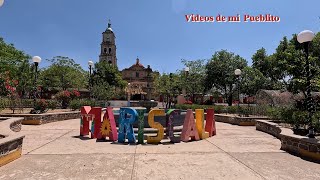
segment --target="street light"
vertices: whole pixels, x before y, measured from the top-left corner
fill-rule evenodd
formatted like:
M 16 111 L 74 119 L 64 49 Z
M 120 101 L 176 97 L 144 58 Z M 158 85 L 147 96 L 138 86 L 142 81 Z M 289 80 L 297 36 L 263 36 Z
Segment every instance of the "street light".
M 34 56 L 32 59 L 32 60 L 35 65 L 35 84 L 37 80 L 37 78 L 38 66 L 41 61 L 41 58 L 38 56 Z
M 41 61 L 41 58 L 38 56 L 34 56 L 32 59 L 33 62 L 35 66 L 35 72 L 34 87 L 34 92 L 33 96 L 34 100 L 34 104 L 36 102 L 37 90 L 36 84 L 37 80 L 38 66 Z
M 4 0 L 0 0 L 0 7 L 4 4 Z
M 313 101 L 311 95 L 311 76 L 309 60 L 308 58 L 309 54 L 309 45 L 315 36 L 313 32 L 309 30 L 305 30 L 301 32 L 300 32 L 297 37 L 297 41 L 302 44 L 303 44 L 305 52 L 306 64 L 305 66 L 307 79 L 307 107 L 308 115 L 309 129 L 309 133 L 307 136 L 310 138 L 315 138 L 314 129 L 312 121 L 312 117 L 314 110 L 314 106 Z
M 240 110 L 239 112 L 240 108 L 240 82 L 241 70 L 240 69 L 236 69 L 234 72 L 236 77 L 237 77 L 237 81 L 238 95 L 238 104 L 237 109 L 239 116 L 240 114 Z
M 92 68 L 94 64 L 93 61 L 89 60 L 91 61 L 88 61 L 89 69 L 89 85 L 90 99 L 92 95 L 91 93 L 92 87 L 92 77 L 91 79 L 92 73 Z
M 130 95 L 131 89 L 130 85 L 132 84 L 128 83 L 128 91 L 127 89 L 128 93 L 128 107 L 130 107 L 130 97 L 131 93 Z

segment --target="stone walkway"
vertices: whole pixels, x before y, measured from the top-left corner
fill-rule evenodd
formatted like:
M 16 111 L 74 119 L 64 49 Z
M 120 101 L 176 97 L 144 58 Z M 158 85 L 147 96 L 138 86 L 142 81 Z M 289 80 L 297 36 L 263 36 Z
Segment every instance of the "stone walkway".
M 108 142 L 97 142 L 93 139 L 79 138 L 79 120 L 71 120 L 36 126 L 23 126 L 22 130 L 26 135 L 23 147 L 23 156 L 17 160 L 0 168 L 0 179 L 126 179 L 167 179 L 224 179 L 229 180 L 234 179 L 238 180 L 263 179 L 320 179 L 320 164 L 309 162 L 280 150 L 280 141 L 269 135 L 255 130 L 255 127 L 242 127 L 217 122 L 217 136 L 201 141 L 175 144 L 145 145 L 121 145 Z

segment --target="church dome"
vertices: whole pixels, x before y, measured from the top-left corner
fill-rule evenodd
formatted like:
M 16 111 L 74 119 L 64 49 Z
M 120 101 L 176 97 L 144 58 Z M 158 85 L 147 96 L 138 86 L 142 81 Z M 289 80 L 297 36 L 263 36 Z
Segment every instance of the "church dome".
M 110 27 L 106 29 L 108 30 L 106 31 L 109 31 L 113 32 L 112 28 Z

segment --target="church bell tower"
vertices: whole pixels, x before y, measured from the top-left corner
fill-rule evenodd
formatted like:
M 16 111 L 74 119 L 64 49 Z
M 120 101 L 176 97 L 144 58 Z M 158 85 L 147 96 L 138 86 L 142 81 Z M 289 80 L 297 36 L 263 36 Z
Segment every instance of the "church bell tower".
M 99 57 L 99 61 L 105 61 L 114 66 L 117 66 L 116 50 L 115 39 L 115 35 L 111 27 L 111 23 L 109 19 L 108 28 L 102 34 L 103 37 L 101 45 L 101 52 Z

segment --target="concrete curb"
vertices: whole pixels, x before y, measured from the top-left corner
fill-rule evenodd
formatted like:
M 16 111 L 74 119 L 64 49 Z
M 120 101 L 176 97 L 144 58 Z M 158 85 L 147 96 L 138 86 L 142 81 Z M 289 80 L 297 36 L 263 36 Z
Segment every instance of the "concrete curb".
M 320 163 L 320 140 L 318 139 L 311 139 L 307 137 L 297 135 L 293 134 L 293 131 L 287 128 L 282 128 L 282 127 L 275 123 L 264 120 L 257 120 L 256 129 L 257 130 L 270 134 L 276 137 L 281 140 L 281 149 L 295 155 Z

